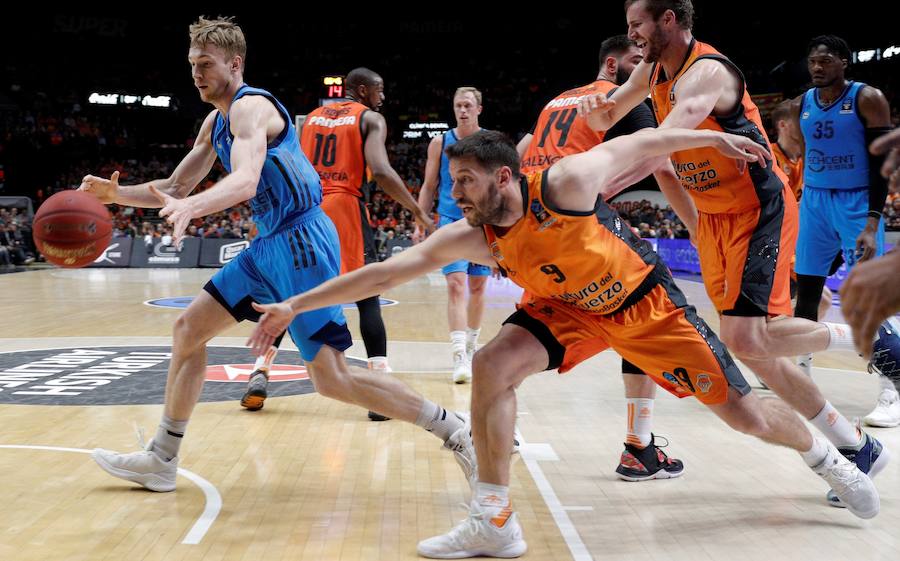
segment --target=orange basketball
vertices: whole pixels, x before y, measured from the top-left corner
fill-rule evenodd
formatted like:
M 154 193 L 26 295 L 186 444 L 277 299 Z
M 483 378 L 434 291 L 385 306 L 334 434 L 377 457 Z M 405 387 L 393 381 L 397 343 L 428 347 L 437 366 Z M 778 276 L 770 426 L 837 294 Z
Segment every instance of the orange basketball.
M 49 262 L 68 268 L 76 268 L 85 266 L 93 262 L 108 246 L 112 236 L 112 222 L 107 208 L 93 195 L 82 191 L 68 190 L 53 195 L 40 206 L 34 217 L 32 228 L 34 240 L 37 248 Z

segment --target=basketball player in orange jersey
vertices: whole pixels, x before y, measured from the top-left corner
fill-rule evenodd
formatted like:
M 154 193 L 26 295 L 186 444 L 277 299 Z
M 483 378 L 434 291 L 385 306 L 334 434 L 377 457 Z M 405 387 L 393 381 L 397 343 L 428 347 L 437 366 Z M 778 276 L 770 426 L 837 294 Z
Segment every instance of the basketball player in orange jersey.
M 372 178 L 384 191 L 412 213 L 419 225 L 429 232 L 435 227 L 428 214 L 422 211 L 389 161 L 385 145 L 387 130 L 385 119 L 378 111 L 384 102 L 384 82 L 378 74 L 366 68 L 357 68 L 347 73 L 346 82 L 348 101 L 322 106 L 307 115 L 301 134 L 301 147 L 320 177 L 323 189 L 322 208 L 335 224 L 341 245 L 341 275 L 377 260 L 374 239 L 361 189 L 367 182 L 367 165 L 371 172 Z M 387 359 L 387 339 L 378 294 L 355 302 L 359 313 L 361 335 L 366 348 L 369 368 L 382 373 L 390 372 Z M 369 419 L 382 421 L 387 419 L 371 411 Z
M 746 138 L 717 131 L 672 129 L 634 133 L 605 142 L 588 151 L 563 158 L 548 169 L 522 177 L 515 145 L 500 133 L 486 130 L 465 138 L 448 149 L 454 183 L 453 194 L 467 218 L 439 230 L 427 240 L 384 263 L 370 265 L 277 304 L 253 306 L 264 314 L 248 342 L 256 353 L 263 353 L 296 313 L 359 297 L 403 283 L 459 258 L 496 267 L 529 293 L 530 299 L 508 318 L 497 336 L 473 356 L 472 435 L 476 448 L 478 477 L 468 517 L 447 534 L 419 542 L 418 554 L 435 558 L 459 558 L 476 556 L 517 557 L 527 549 L 509 499 L 509 466 L 516 411 L 516 389 L 529 375 L 553 368 L 563 372 L 610 346 L 678 397 L 694 396 L 735 429 L 798 451 L 809 466 L 836 489 L 855 515 L 868 519 L 878 513 L 880 502 L 872 481 L 823 437 L 813 437 L 801 419 L 781 399 L 757 399 L 717 336 L 687 303 L 664 264 L 648 244 L 636 237 L 604 200 L 627 185 L 616 178 L 628 174 L 636 153 L 651 157 L 674 151 L 714 145 L 724 158 L 759 161 L 771 156 L 763 146 Z
M 656 121 L 648 104 L 638 104 L 618 123 L 607 132 L 597 132 L 589 128 L 584 119 L 577 118 L 577 103 L 584 96 L 596 92 L 609 93 L 628 78 L 636 65 L 643 60 L 640 51 L 626 35 L 618 35 L 602 41 L 599 52 L 600 70 L 596 81 L 584 86 L 563 92 L 544 106 L 531 133 L 525 135 L 518 144 L 517 150 L 522 158 L 522 173 L 526 175 L 549 167 L 564 156 L 584 152 L 606 140 L 647 128 L 655 128 Z M 618 478 L 629 481 L 639 481 L 679 477 L 683 472 L 683 462 L 670 458 L 655 445 L 655 438 L 651 431 L 656 389 L 656 384 L 638 368 L 622 358 L 622 372 L 626 401 L 626 430 L 625 447 L 616 470 Z M 690 198 L 681 186 L 668 160 L 662 157 L 662 166 L 655 174 L 657 183 L 681 216 L 685 216 L 689 231 L 693 233 L 696 226 L 696 211 Z M 530 296 L 524 294 L 523 303 Z
M 771 115 L 772 125 L 777 134 L 776 141 L 771 146 L 776 165 L 780 168 L 787 178 L 795 198 L 799 203 L 803 188 L 803 141 L 796 113 L 792 108 L 792 100 L 785 100 L 774 109 Z M 823 319 L 832 304 L 833 296 L 829 288 L 824 286 L 818 308 L 818 317 Z M 792 260 L 791 279 L 791 292 L 794 296 L 796 292 L 796 275 L 793 266 L 795 260 Z M 838 269 L 843 261 L 839 255 L 832 266 L 831 275 Z
M 476 349 L 484 308 L 484 292 L 491 269 L 477 264 L 460 261 L 444 266 L 441 272 L 445 275 L 448 291 L 448 318 L 453 366 L 452 379 L 453 383 L 468 383 L 471 379 L 471 359 Z M 473 87 L 459 87 L 454 94 L 452 105 L 457 126 L 444 134 L 431 140 L 428 147 L 424 178 L 418 202 L 423 211 L 431 214 L 436 193 L 438 201 L 439 228 L 464 218 L 451 195 L 452 183 L 449 173 L 449 164 L 443 150 L 459 140 L 480 131 L 479 118 L 483 108 L 481 92 Z M 417 228 L 415 239 L 421 242 L 422 232 Z M 466 300 L 466 286 L 468 286 L 468 300 Z
M 696 241 L 705 289 L 720 314 L 721 339 L 762 381 L 828 437 L 845 455 L 873 476 L 887 464 L 888 456 L 880 442 L 849 422 L 824 397 L 812 380 L 788 356 L 825 350 L 854 350 L 852 335 L 848 325 L 816 322 L 790 316 L 790 265 L 798 230 L 798 207 L 783 172 L 772 161 L 737 165 L 711 149 L 672 150 L 671 157 L 684 187 L 691 195 L 700 214 Z M 696 41 L 692 35 L 693 9 L 690 0 L 625 0 L 629 36 L 642 49 L 644 61 L 636 67 L 629 80 L 607 99 L 602 93 L 585 100 L 579 108 L 594 130 L 607 130 L 628 111 L 651 95 L 660 130 L 679 128 L 738 132 L 765 147 L 769 145 L 758 111 L 747 92 L 740 69 L 709 45 Z

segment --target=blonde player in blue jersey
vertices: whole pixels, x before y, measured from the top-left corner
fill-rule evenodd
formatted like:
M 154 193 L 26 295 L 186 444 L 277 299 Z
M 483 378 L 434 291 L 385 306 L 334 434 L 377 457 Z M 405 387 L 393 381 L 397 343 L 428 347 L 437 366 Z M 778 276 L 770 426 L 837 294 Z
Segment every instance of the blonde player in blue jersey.
M 453 365 L 452 380 L 456 383 L 467 383 L 472 379 L 471 360 L 476 348 L 484 309 L 484 295 L 487 279 L 491 272 L 489 267 L 461 260 L 443 266 L 442 271 L 446 278 L 448 289 L 448 317 Z M 453 184 L 449 171 L 449 162 L 443 151 L 460 140 L 480 131 L 479 116 L 482 111 L 482 93 L 474 87 L 459 87 L 453 96 L 453 109 L 457 127 L 434 139 L 429 144 L 424 178 L 418 201 L 420 208 L 427 214 L 431 214 L 437 190 L 439 222 L 438 227 L 442 227 L 462 219 L 463 215 L 450 194 Z M 416 238 L 420 239 L 421 235 L 417 226 Z M 466 299 L 466 284 L 470 296 Z
M 201 19 L 190 27 L 189 59 L 194 83 L 202 100 L 215 106 L 203 123 L 193 148 L 169 178 L 133 186 L 119 186 L 117 172 L 108 180 L 92 176 L 85 177 L 81 188 L 97 195 L 103 202 L 142 207 L 162 207 L 160 214 L 173 225 L 176 245 L 191 220 L 249 200 L 259 232 L 249 248 L 219 271 L 175 323 L 164 413 L 155 436 L 143 451 L 125 455 L 97 448 L 91 457 L 108 473 L 158 492 L 175 490 L 179 447 L 205 381 L 207 342 L 238 321 L 260 317 L 250 302 L 276 302 L 308 290 L 339 274 L 338 238 L 333 224 L 320 208 L 322 191 L 318 175 L 301 150 L 290 114 L 269 92 L 244 85 L 243 75 L 246 44 L 242 30 L 228 18 Z M 318 311 L 299 315 L 287 327 L 305 362 L 311 379 L 320 394 L 419 425 L 443 440 L 469 478 L 473 477 L 474 451 L 465 418 L 429 401 L 395 378 L 349 368 L 342 353 L 352 342 L 340 306 L 331 306 Z M 187 196 L 207 174 L 218 157 L 229 174 L 213 187 L 193 196 Z

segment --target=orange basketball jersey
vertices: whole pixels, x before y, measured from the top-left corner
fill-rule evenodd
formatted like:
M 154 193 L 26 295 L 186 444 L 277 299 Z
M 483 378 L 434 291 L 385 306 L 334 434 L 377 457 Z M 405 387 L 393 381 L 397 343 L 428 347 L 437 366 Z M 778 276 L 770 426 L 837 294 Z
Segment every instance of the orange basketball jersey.
M 604 133 L 592 130 L 587 124 L 586 120 L 577 118 L 577 106 L 581 99 L 587 95 L 599 93 L 607 94 L 617 87 L 612 81 L 598 80 L 590 84 L 563 92 L 545 105 L 538 118 L 531 142 L 522 159 L 521 168 L 522 173 L 527 175 L 547 168 L 566 155 L 579 153 L 589 150 L 603 141 Z
M 796 199 L 799 201 L 801 197 L 803 186 L 803 175 L 804 163 L 802 155 L 795 160 L 792 160 L 784 153 L 779 144 L 776 142 L 772 144 L 772 152 L 778 166 L 787 177 L 792 191 Z
M 585 212 L 563 211 L 555 208 L 544 199 L 546 176 L 544 171 L 521 178 L 524 217 L 506 231 L 485 225 L 486 239 L 496 263 L 512 281 L 534 296 L 556 300 L 578 310 L 605 315 L 611 314 L 643 297 L 648 290 L 642 284 L 659 261 L 650 245 L 633 235 L 628 225 L 605 202 L 598 200 L 595 210 Z
M 369 108 L 355 101 L 348 101 L 320 107 L 310 113 L 303 126 L 301 137 L 301 146 L 306 156 L 319 174 L 323 189 L 323 195 L 339 192 L 349 193 L 360 198 L 362 187 L 366 181 L 366 164 L 363 147 L 362 116 Z
M 699 211 L 710 214 L 743 212 L 760 207 L 760 202 L 769 200 L 782 192 L 787 179 L 780 169 L 772 162 L 767 162 L 765 169 L 758 164 L 750 164 L 740 172 L 734 159 L 726 157 L 711 146 L 676 152 L 671 155 L 673 165 L 684 187 L 691 195 Z M 694 41 L 683 65 L 673 77 L 661 80 L 662 67 L 658 62 L 653 67 L 650 84 L 653 106 L 658 122 L 662 123 L 678 102 L 678 81 L 696 61 L 708 59 L 717 60 L 730 67 L 741 79 L 742 94 L 740 102 L 731 115 L 720 117 L 710 115 L 696 128 L 734 133 L 747 137 L 766 147 L 770 145 L 761 122 L 759 111 L 746 90 L 743 75 L 733 63 L 708 44 Z

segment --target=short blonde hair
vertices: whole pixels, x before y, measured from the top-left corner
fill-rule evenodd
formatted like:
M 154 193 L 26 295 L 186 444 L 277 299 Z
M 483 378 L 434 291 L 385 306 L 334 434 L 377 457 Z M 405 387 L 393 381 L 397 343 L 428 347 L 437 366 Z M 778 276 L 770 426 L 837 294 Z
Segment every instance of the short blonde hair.
M 476 100 L 478 105 L 481 106 L 482 104 L 482 94 L 479 90 L 474 87 L 468 86 L 458 87 L 453 96 L 454 100 L 458 96 L 463 95 L 467 93 L 472 93 Z
M 211 44 L 222 49 L 231 57 L 239 55 L 242 59 L 246 59 L 246 41 L 242 29 L 233 21 L 233 17 L 220 17 L 213 19 L 207 19 L 201 15 L 198 20 L 189 27 L 190 46 L 203 46 Z

